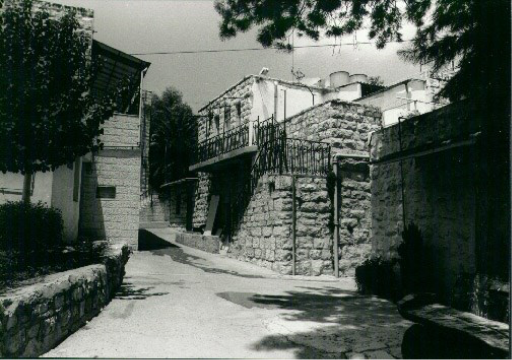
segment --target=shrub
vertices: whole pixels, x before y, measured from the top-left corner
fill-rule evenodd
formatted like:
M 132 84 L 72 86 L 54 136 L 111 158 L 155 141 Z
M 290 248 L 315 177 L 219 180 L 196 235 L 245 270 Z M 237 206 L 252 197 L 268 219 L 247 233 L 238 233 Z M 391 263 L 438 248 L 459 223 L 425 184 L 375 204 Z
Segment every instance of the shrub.
M 407 293 L 430 292 L 434 290 L 434 285 L 432 279 L 428 276 L 433 273 L 434 265 L 433 260 L 429 255 L 429 250 L 424 241 L 423 236 L 418 226 L 411 222 L 404 230 L 402 234 L 402 241 L 397 250 L 400 257 L 399 261 L 403 287 Z
M 22 202 L 8 202 L 0 206 L 0 249 L 9 252 L 17 252 L 24 254 L 49 250 L 63 245 L 63 222 L 60 210 L 47 206 L 41 202 L 34 204 L 26 204 Z
M 371 294 L 395 301 L 399 299 L 402 294 L 401 293 L 400 279 L 396 270 L 398 263 L 397 259 L 387 260 L 378 257 L 374 258 L 368 259 L 356 268 L 355 276 L 359 292 L 366 294 Z

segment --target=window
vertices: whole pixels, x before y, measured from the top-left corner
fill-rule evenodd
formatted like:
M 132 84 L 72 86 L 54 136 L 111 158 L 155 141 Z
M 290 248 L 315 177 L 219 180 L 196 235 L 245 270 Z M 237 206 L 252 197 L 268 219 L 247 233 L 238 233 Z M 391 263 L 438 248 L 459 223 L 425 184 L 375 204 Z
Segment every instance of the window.
M 215 115 L 214 120 L 217 133 L 218 131 L 219 133 L 220 123 L 220 117 L 219 115 Z
M 96 198 L 105 199 L 115 199 L 116 197 L 116 187 L 114 186 L 97 186 Z
M 226 105 L 224 108 L 224 131 L 229 130 L 231 121 L 231 110 L 230 106 Z
M 238 102 L 236 105 L 237 115 L 239 123 L 240 125 L 242 122 L 242 107 L 241 102 Z
M 74 168 L 74 174 L 73 193 L 73 200 L 74 202 L 78 202 L 79 198 L 80 180 L 80 158 L 75 159 Z

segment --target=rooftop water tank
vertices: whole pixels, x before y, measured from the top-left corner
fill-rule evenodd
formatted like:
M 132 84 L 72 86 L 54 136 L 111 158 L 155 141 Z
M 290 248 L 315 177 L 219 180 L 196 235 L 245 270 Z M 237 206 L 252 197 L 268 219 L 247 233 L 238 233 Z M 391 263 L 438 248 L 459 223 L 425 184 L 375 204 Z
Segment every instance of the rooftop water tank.
M 348 83 L 350 77 L 348 72 L 344 71 L 338 71 L 330 74 L 329 79 L 330 77 L 330 84 L 331 88 L 336 88 L 340 86 L 344 85 Z
M 368 81 L 368 76 L 365 74 L 352 74 L 354 75 L 350 75 L 349 82 L 351 83 L 358 82 L 362 82 L 367 83 Z

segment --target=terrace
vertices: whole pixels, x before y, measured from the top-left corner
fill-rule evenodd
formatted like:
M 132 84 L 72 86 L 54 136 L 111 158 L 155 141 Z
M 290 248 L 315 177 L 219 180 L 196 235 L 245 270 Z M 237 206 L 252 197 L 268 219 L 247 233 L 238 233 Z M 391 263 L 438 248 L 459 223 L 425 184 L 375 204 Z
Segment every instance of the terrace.
M 276 122 L 272 117 L 261 122 L 257 120 L 241 125 L 200 142 L 195 150 L 193 165 L 188 169 L 191 171 L 197 171 L 210 172 L 215 171 L 224 166 L 246 159 L 251 159 L 253 155 L 257 153 L 259 148 L 264 144 L 277 138 L 282 135 L 281 124 Z

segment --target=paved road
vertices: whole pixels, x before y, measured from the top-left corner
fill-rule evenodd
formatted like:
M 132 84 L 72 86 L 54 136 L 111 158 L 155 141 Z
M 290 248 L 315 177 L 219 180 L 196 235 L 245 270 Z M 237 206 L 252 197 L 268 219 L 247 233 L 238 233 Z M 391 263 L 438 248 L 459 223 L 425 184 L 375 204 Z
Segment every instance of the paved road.
M 353 281 L 330 278 L 294 278 L 278 275 L 269 270 L 218 255 L 209 254 L 179 245 L 171 244 L 166 249 L 136 252 L 128 262 L 123 286 L 115 298 L 99 315 L 45 356 L 50 357 L 163 357 L 280 358 L 340 358 L 347 357 L 388 358 L 401 356 L 400 347 L 404 332 L 411 324 L 400 317 L 393 304 L 383 300 L 356 295 Z M 167 229 L 152 229 L 152 233 L 173 242 L 173 234 Z

